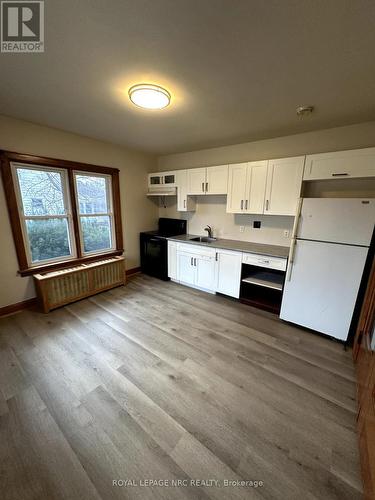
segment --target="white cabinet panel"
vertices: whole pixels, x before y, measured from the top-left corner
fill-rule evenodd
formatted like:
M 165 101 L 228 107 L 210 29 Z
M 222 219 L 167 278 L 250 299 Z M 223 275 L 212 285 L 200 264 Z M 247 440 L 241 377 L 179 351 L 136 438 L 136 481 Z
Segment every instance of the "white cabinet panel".
M 215 261 L 214 257 L 199 256 L 194 258 L 194 263 L 196 267 L 196 277 L 195 286 L 202 288 L 209 290 L 215 290 Z
M 246 195 L 247 174 L 248 164 L 246 163 L 240 163 L 238 164 L 233 164 L 229 166 L 228 185 L 227 210 L 225 210 L 229 213 L 241 213 L 243 212 Z
M 246 190 L 247 192 L 245 202 L 245 211 L 252 214 L 264 214 L 264 209 L 265 195 L 267 176 L 267 171 L 268 161 L 262 161 L 260 162 L 250 162 L 248 165 L 248 174 L 247 178 L 248 180 Z
M 364 149 L 327 153 L 310 155 L 306 156 L 304 175 L 303 179 L 309 181 L 309 180 L 332 179 L 344 178 L 375 177 L 375 148 L 366 148 Z
M 192 195 L 196 195 L 205 194 L 206 182 L 206 168 L 196 168 L 187 170 L 188 174 L 188 194 Z
M 177 280 L 177 243 L 172 241 L 168 241 L 168 277 L 174 280 Z
M 275 160 L 270 160 L 268 164 L 265 209 L 264 213 L 271 215 L 289 215 L 294 216 L 296 212 L 297 203 L 300 196 L 304 163 L 305 156 L 289 158 Z
M 221 165 L 219 166 L 208 167 L 206 170 L 206 183 L 205 188 L 206 194 L 227 194 L 228 188 L 228 165 Z
M 177 172 L 177 210 L 182 212 L 195 211 L 196 205 L 195 200 L 187 195 L 188 189 L 188 170 L 182 170 Z
M 239 298 L 240 285 L 241 275 L 242 253 L 218 249 L 216 251 L 216 291 L 223 294 L 237 298 Z
M 255 254 L 247 253 L 243 253 L 242 262 L 246 264 L 273 269 L 284 271 L 286 270 L 287 259 L 279 257 L 272 257 L 264 255 Z
M 177 270 L 178 276 L 178 280 L 184 283 L 194 285 L 195 283 L 195 273 L 194 258 L 191 254 L 179 251 L 177 253 L 177 264 L 178 268 Z

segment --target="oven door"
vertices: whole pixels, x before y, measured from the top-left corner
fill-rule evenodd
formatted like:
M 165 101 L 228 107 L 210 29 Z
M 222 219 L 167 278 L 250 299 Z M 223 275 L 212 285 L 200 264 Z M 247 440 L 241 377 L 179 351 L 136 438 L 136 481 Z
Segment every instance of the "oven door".
M 141 254 L 141 269 L 143 273 L 165 280 L 168 280 L 167 244 L 167 240 L 165 239 L 159 238 L 144 234 L 140 234 Z

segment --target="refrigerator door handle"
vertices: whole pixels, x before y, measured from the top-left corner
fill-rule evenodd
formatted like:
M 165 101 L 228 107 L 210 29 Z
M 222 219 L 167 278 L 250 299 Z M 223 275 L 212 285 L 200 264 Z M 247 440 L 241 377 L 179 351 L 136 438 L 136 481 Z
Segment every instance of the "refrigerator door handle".
M 291 243 L 289 257 L 287 273 L 286 277 L 286 281 L 290 281 L 291 279 L 292 269 L 294 261 L 295 249 L 295 248 L 297 241 L 295 238 L 293 238 Z
M 295 217 L 294 222 L 292 233 L 292 240 L 296 238 L 297 236 L 298 228 L 301 215 L 301 213 L 303 198 L 299 198 L 297 205 L 296 213 Z

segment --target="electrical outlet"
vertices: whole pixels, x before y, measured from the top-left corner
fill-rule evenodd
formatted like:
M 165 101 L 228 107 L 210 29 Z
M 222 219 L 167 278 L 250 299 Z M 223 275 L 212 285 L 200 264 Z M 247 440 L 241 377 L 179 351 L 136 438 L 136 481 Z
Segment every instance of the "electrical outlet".
M 289 230 L 284 230 L 284 232 L 283 233 L 285 238 L 288 238 L 290 233 Z
M 239 230 L 240 228 L 240 233 L 243 233 L 245 230 L 245 226 L 240 226 Z

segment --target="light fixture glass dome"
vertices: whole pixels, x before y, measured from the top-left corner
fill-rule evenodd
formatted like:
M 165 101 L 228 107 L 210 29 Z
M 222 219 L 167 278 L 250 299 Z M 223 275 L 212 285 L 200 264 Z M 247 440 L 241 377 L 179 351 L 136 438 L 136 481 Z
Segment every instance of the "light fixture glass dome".
M 131 87 L 128 92 L 130 100 L 136 105 L 143 108 L 150 109 L 160 109 L 164 108 L 169 105 L 171 98 L 169 92 L 165 89 L 157 85 L 149 84 L 138 84 Z

